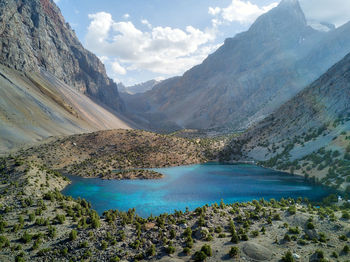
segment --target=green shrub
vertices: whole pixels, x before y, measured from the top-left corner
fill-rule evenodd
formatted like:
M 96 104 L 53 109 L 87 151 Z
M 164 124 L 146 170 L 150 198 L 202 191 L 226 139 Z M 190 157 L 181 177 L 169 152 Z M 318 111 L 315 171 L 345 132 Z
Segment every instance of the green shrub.
M 237 244 L 239 242 L 239 238 L 236 232 L 235 231 L 233 235 L 232 233 L 231 241 L 232 243 Z
M 155 256 L 156 254 L 156 249 L 154 244 L 152 244 L 150 248 L 146 251 L 147 256 Z
M 169 254 L 174 254 L 176 250 L 174 246 L 170 245 L 166 248 L 166 252 Z
M 190 255 L 191 249 L 188 247 L 186 247 L 183 249 L 183 253 L 187 255 Z
M 241 235 L 240 238 L 242 241 L 248 241 L 249 240 L 248 235 L 244 233 L 244 234 Z
M 348 220 L 350 219 L 350 213 L 346 211 L 342 211 L 342 218 Z
M 313 223 L 312 222 L 308 222 L 307 225 L 307 229 L 311 230 L 314 229 L 315 229 L 315 227 Z
M 290 206 L 288 209 L 289 214 L 293 215 L 296 214 L 296 207 L 294 206 Z
M 77 236 L 77 231 L 73 229 L 70 233 L 69 236 L 70 241 L 72 241 L 76 240 Z
M 286 233 L 283 239 L 288 242 L 292 241 L 291 240 L 291 237 L 287 234 Z
M 236 257 L 238 256 L 240 251 L 239 252 L 239 248 L 235 246 L 236 247 L 231 247 L 231 248 L 229 252 L 229 256 L 232 258 Z
M 176 233 L 174 229 L 171 229 L 170 232 L 170 239 L 174 239 L 176 237 Z
M 191 248 L 193 247 L 193 240 L 191 236 L 189 236 L 188 238 L 187 236 L 186 243 L 186 247 Z
M 205 244 L 205 245 L 202 246 L 201 251 L 205 253 L 208 257 L 211 257 L 212 255 L 212 250 L 210 245 Z
M 207 259 L 207 255 L 202 251 L 197 251 L 194 255 L 194 261 L 198 262 L 205 261 Z
M 290 234 L 300 234 L 300 231 L 298 227 L 292 228 L 291 226 L 288 231 L 289 231 Z
M 6 238 L 8 237 L 2 236 L 0 236 L 0 248 L 9 247 L 10 245 L 10 241 Z
M 285 262 L 293 262 L 295 261 L 291 252 L 289 251 L 282 257 L 282 261 Z
M 26 231 L 25 231 L 22 237 L 21 236 L 21 241 L 26 244 L 30 242 L 32 240 L 33 236 Z
M 117 256 L 116 256 L 112 258 L 111 257 L 110 262 L 119 262 L 120 260 L 121 259 Z
M 259 235 L 259 231 L 255 230 L 251 232 L 253 237 L 258 237 Z
M 102 240 L 101 245 L 101 249 L 103 250 L 107 249 L 108 245 L 108 243 L 104 240 Z
M 340 235 L 342 236 L 339 236 L 339 240 L 346 241 L 349 239 L 344 235 Z
M 55 237 L 57 233 L 56 232 L 56 228 L 52 226 L 48 226 L 48 235 L 50 238 L 54 238 Z

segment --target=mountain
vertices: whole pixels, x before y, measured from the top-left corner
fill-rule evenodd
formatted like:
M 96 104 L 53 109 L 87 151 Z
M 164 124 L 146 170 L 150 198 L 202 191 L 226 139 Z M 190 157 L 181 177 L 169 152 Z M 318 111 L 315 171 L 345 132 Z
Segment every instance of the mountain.
M 350 53 L 347 56 L 331 68 L 317 80 L 265 119 L 253 127 L 238 139 L 234 140 L 230 146 L 228 151 L 231 156 L 225 155 L 230 158 L 235 157 L 262 161 L 263 165 L 282 170 L 314 177 L 326 185 L 333 186 L 338 189 L 347 189 L 350 193 L 350 176 L 348 172 L 350 168 L 350 102 Z M 237 149 L 241 150 L 238 155 Z
M 183 76 L 166 80 L 156 86 L 151 90 L 143 94 L 137 94 L 133 97 L 125 100 L 130 114 L 137 115 L 133 118 L 143 119 L 144 122 L 158 120 L 157 124 L 160 128 L 164 127 L 202 129 L 225 127 L 238 130 L 243 129 L 262 119 L 300 91 L 304 87 L 313 81 L 350 51 L 350 29 L 348 25 L 326 32 L 316 30 L 309 26 L 298 1 L 284 0 L 275 8 L 259 17 L 247 32 L 240 33 L 233 38 L 227 39 L 223 45 L 200 64 L 187 71 Z
M 107 76 L 104 65 L 95 55 L 85 49 L 79 41 L 71 27 L 65 21 L 59 9 L 52 0 L 9 0 L 0 2 L 0 59 L 1 63 L 19 71 L 30 72 L 38 72 L 42 69 L 50 73 L 62 81 L 94 99 L 94 100 L 107 106 L 119 112 L 124 111 L 124 105 L 118 93 L 117 85 Z
M 150 80 L 145 82 L 131 86 L 125 87 L 122 83 L 118 84 L 119 91 L 122 93 L 132 94 L 143 93 L 150 90 L 156 85 L 162 82 L 158 80 Z
M 125 119 L 120 113 L 124 111 L 124 104 L 118 93 L 117 85 L 107 77 L 104 65 L 95 55 L 84 49 L 71 28 L 64 20 L 58 8 L 52 0 L 10 0 L 0 2 L 0 125 L 0 152 L 6 152 L 24 144 L 36 142 L 50 136 L 66 135 L 118 128 L 130 129 L 130 121 Z
M 66 135 L 108 129 L 122 128 L 126 129 L 130 128 L 129 123 L 97 104 L 91 99 L 70 86 L 64 83 L 51 74 L 43 70 L 39 72 L 24 73 L 0 64 L 0 153 L 8 151 L 22 145 L 39 141 L 50 136 Z

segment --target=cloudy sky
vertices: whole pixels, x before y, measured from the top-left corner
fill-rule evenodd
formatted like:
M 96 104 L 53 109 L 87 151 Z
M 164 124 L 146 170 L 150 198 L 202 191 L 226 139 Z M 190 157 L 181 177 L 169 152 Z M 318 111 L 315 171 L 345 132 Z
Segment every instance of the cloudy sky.
M 182 74 L 191 67 L 202 62 L 208 55 L 216 50 L 223 42 L 225 38 L 231 37 L 240 32 L 247 30 L 257 17 L 275 7 L 281 0 L 149 0 L 55 0 L 66 19 L 70 24 L 85 47 L 99 56 L 106 66 L 109 76 L 117 82 L 122 82 L 127 85 L 131 85 L 152 79 L 160 79 Z M 303 9 L 308 19 L 314 22 L 328 22 L 340 26 L 350 20 L 350 0 L 300 0 Z

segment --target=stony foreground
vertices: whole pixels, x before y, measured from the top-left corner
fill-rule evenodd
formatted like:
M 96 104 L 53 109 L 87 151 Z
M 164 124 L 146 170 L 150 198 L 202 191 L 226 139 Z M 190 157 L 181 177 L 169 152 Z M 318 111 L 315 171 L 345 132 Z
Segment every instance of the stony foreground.
M 164 214 L 158 217 L 140 218 L 132 209 L 127 212 L 107 211 L 100 217 L 87 201 L 63 196 L 60 192 L 69 182 L 58 173 L 32 163 L 22 163 L 13 157 L 0 160 L 1 183 L 0 252 L 0 261 L 139 261 L 143 260 L 156 261 L 215 261 L 224 260 L 247 261 L 294 261 L 346 261 L 350 259 L 349 250 L 350 224 L 349 205 L 337 206 L 332 204 L 333 198 L 327 198 L 328 207 L 314 208 L 307 200 L 255 201 L 248 203 L 226 205 L 222 203 L 198 208 L 192 212 L 184 212 L 176 211 L 172 214 Z

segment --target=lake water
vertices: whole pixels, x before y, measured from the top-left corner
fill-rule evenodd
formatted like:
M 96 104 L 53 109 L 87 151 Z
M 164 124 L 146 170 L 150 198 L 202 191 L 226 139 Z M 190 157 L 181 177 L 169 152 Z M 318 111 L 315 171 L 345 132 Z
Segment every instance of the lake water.
M 152 169 L 165 175 L 164 179 L 156 180 L 104 180 L 97 178 L 84 178 L 73 176 L 69 176 L 73 183 L 64 189 L 63 194 L 71 196 L 75 198 L 79 197 L 84 198 L 92 203 L 92 207 L 101 215 L 105 210 L 114 209 L 125 211 L 131 208 L 136 208 L 136 213 L 145 218 L 151 214 L 156 215 L 167 212 L 171 213 L 175 210 L 185 210 L 187 206 L 191 211 L 197 207 L 218 202 L 223 199 L 225 203 L 242 202 L 263 198 L 267 200 L 273 198 L 278 199 L 291 197 L 293 198 L 306 197 L 312 200 L 318 200 L 331 193 L 327 188 L 316 185 L 306 184 L 302 178 L 251 165 L 227 165 L 215 163 L 177 167 Z

